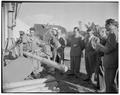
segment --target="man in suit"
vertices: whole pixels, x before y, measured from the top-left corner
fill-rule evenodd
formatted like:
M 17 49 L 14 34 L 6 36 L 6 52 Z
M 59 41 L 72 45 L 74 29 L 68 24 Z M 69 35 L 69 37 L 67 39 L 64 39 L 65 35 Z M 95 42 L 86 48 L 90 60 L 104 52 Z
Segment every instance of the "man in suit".
M 87 75 L 87 77 L 83 79 L 86 81 L 92 80 L 91 79 L 92 75 L 95 71 L 96 63 L 97 62 L 96 59 L 96 54 L 97 54 L 95 50 L 93 48 L 91 44 L 91 39 L 93 31 L 89 30 L 91 31 L 87 31 L 89 32 L 87 33 L 84 41 L 85 43 L 85 64 Z
M 116 35 L 118 31 L 117 28 L 118 30 L 118 25 L 116 21 L 113 19 L 107 19 L 106 22 L 106 26 L 105 24 L 107 31 L 107 37 L 105 46 L 101 45 L 103 44 L 97 43 L 96 48 L 96 49 L 101 51 L 104 52 L 103 64 L 105 71 L 105 76 L 106 92 L 108 93 L 117 92 L 114 80 L 115 80 L 116 70 L 117 72 L 118 66 L 118 43 L 116 37 L 115 33 Z
M 79 32 L 80 34 L 79 28 L 77 27 L 75 27 L 73 33 L 74 31 L 74 36 L 71 41 L 71 45 L 70 56 L 71 72 L 68 74 L 73 75 L 75 75 L 77 79 L 79 76 L 80 66 L 81 60 L 81 56 L 84 45 L 82 44 L 84 44 L 82 38 L 81 39 Z

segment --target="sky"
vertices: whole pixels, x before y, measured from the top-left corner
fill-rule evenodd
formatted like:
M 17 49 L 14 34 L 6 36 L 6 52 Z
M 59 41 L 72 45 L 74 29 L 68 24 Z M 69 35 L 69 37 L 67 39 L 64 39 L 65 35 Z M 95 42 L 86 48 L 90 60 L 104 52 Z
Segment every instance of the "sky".
M 19 13 L 18 18 L 19 19 L 25 23 L 30 26 L 33 26 L 36 22 L 36 24 L 43 23 L 55 24 L 60 25 L 66 28 L 68 31 L 73 30 L 74 27 L 77 26 L 78 26 L 78 21 L 82 21 L 82 26 L 84 27 L 84 24 L 90 22 L 94 22 L 96 24 L 100 24 L 98 25 L 104 26 L 105 22 L 105 20 L 109 18 L 113 18 L 117 20 L 118 20 L 118 3 L 94 3 L 96 2 L 92 3 L 35 3 L 29 2 L 31 3 L 22 3 Z M 84 28 L 82 29 L 84 30 Z

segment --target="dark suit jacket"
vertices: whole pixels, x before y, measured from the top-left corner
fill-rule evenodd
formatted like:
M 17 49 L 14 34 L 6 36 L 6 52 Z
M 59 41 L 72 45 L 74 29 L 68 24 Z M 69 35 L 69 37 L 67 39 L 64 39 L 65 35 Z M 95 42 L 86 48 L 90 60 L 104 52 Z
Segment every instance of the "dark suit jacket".
M 62 46 L 58 48 L 57 51 L 60 55 L 61 59 L 64 60 L 64 54 L 65 42 L 63 38 L 61 38 L 63 37 L 59 38 L 59 42 L 61 45 Z
M 117 68 L 118 66 L 118 43 L 116 42 L 116 38 L 115 34 L 111 33 L 108 37 L 108 38 L 105 45 L 106 49 L 104 52 L 104 55 L 103 64 L 105 68 Z
M 61 45 L 61 47 L 65 48 L 65 40 L 61 37 L 59 38 L 59 42 Z
M 73 37 L 71 41 L 71 47 L 70 56 L 81 56 L 83 48 L 84 48 L 84 41 L 80 38 L 82 37 L 77 38 Z
M 91 44 L 91 41 L 89 41 L 89 36 L 90 38 L 89 34 L 87 34 L 84 41 L 85 45 L 85 56 L 92 56 L 96 54 L 96 52 L 93 48 Z

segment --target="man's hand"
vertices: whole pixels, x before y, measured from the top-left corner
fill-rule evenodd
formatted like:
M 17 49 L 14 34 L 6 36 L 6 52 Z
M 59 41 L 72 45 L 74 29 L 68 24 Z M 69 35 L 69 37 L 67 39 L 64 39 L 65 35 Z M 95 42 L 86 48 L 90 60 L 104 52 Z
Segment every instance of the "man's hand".
M 98 37 L 94 36 L 91 38 L 92 47 L 95 49 L 96 49 L 96 45 L 99 44 L 100 44 L 100 39 Z
M 96 50 L 100 50 L 101 48 L 101 44 L 100 43 L 96 43 Z

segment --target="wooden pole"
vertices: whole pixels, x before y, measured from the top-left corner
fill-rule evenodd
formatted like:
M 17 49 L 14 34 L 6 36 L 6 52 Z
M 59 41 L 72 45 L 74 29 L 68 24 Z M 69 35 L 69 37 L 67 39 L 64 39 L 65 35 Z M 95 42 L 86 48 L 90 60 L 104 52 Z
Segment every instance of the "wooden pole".
M 33 89 L 42 88 L 44 88 L 46 84 L 45 83 L 43 84 L 39 83 L 37 84 L 33 84 L 25 86 L 15 88 L 9 89 L 6 90 L 5 88 L 4 92 L 21 92 L 29 90 L 29 91 Z
M 4 30 L 5 36 L 5 41 L 4 45 L 5 45 L 4 49 L 6 49 L 8 45 L 7 46 L 8 39 L 7 41 L 8 37 L 8 3 L 4 3 L 5 7 L 4 5 L 5 9 L 5 24 L 4 22 L 5 26 L 5 32 Z
M 46 88 L 42 89 L 43 90 L 40 89 L 38 89 L 27 91 L 24 92 L 45 92 L 43 93 L 48 92 L 53 92 L 53 91 Z
M 45 88 L 36 88 L 31 90 L 23 91 L 24 92 L 53 92 L 51 89 L 50 91 L 48 87 L 43 87 Z
M 13 12 L 12 3 L 8 3 L 8 39 L 10 40 L 13 36 L 13 27 L 12 29 L 13 22 L 12 24 L 13 16 Z
M 46 87 L 44 88 L 40 88 L 31 90 L 25 91 L 22 92 L 45 92 L 43 93 L 48 92 L 52 92 L 54 91 L 50 90 Z
M 42 62 L 40 63 L 42 63 L 55 68 L 63 72 L 66 72 L 68 70 L 67 66 L 57 63 L 48 59 L 37 56 L 27 52 L 24 52 L 22 53 L 28 56 L 36 59 L 40 61 Z
M 2 28 L 1 35 L 2 45 L 2 49 L 1 53 L 2 57 L 2 65 L 0 66 L 4 67 L 4 56 L 5 50 L 4 52 L 5 48 L 5 3 L 2 3 L 2 20 L 1 18 L 2 22 L 1 30 Z
M 2 49 L 5 49 L 4 45 L 5 47 L 5 3 L 3 3 L 2 6 L 2 28 L 1 26 L 2 30 L 2 33 L 1 31 L 2 37 L 1 36 L 2 39 Z
M 26 80 L 18 82 L 6 83 L 3 85 L 3 89 L 10 89 L 24 86 L 29 85 L 38 84 L 48 82 L 55 80 L 54 78 L 50 77 L 46 78 L 38 79 L 30 80 Z

